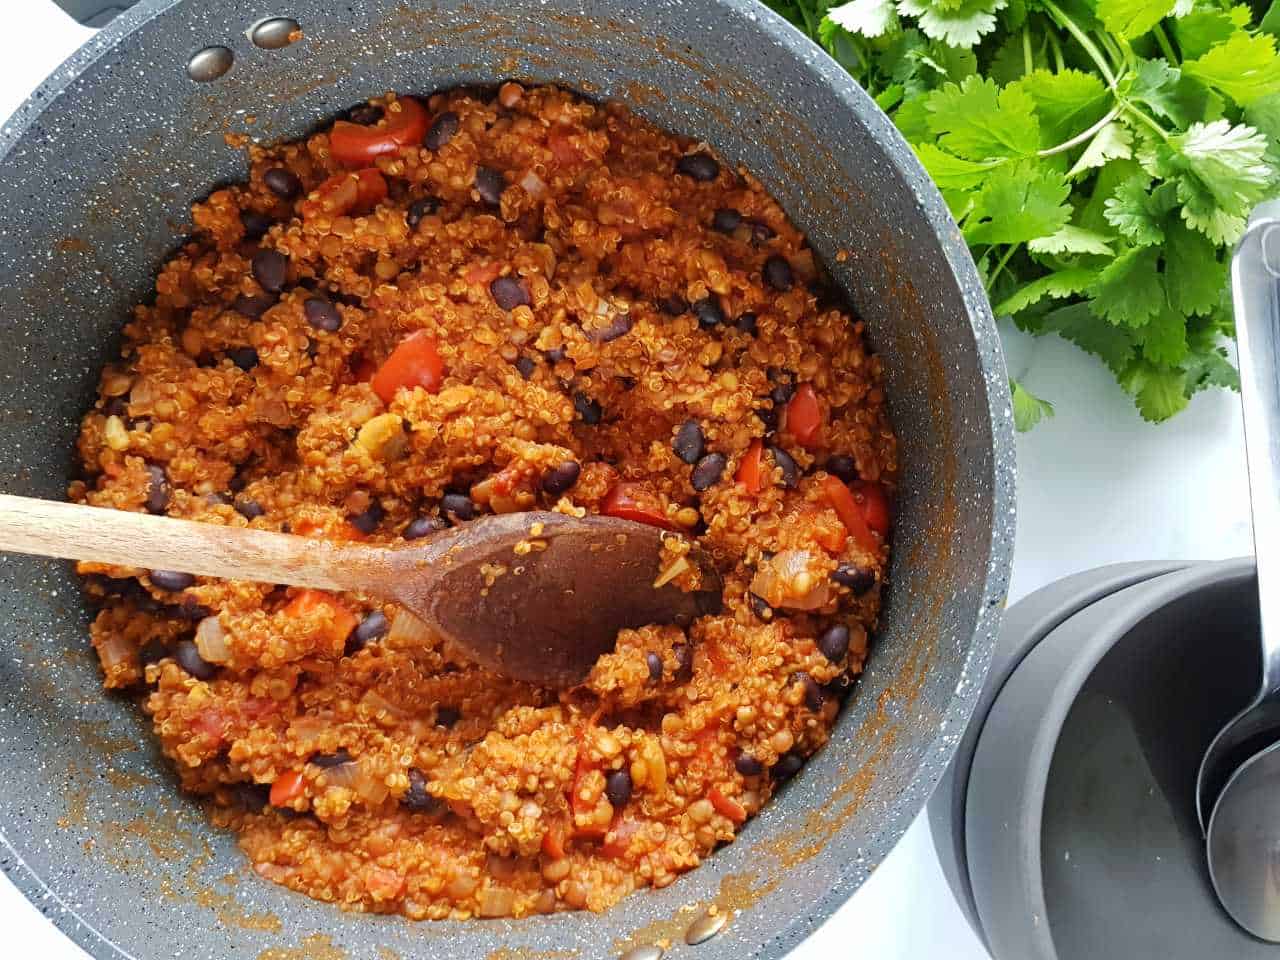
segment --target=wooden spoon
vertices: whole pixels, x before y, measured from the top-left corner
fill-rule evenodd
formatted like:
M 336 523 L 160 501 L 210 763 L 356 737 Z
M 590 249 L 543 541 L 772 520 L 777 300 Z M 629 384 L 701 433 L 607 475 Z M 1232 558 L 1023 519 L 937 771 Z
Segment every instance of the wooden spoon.
M 612 649 L 619 629 L 655 624 L 684 623 L 721 609 L 721 579 L 711 563 L 695 546 L 686 557 L 696 573 L 698 592 L 684 592 L 673 585 L 653 586 L 661 574 L 663 541 L 680 536 L 651 526 L 602 516 L 575 518 L 546 511 L 482 517 L 412 543 L 393 547 L 359 545 L 0 494 L 0 550 L 240 580 L 251 580 L 336 591 L 356 591 L 398 602 L 487 668 L 544 687 L 567 687 L 583 681 L 600 655 Z

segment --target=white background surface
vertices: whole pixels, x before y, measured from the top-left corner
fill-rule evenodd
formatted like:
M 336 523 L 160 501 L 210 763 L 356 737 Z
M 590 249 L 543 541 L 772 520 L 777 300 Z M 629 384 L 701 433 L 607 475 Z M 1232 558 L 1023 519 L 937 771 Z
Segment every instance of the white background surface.
M 1058 415 L 1018 441 L 1018 533 L 1011 602 L 1040 586 L 1069 573 L 1116 561 L 1167 559 L 1208 560 L 1252 552 L 1238 398 L 1222 392 L 1201 395 L 1173 423 L 1156 428 L 1143 423 L 1104 367 L 1056 338 L 1033 341 L 1014 333 L 1009 343 L 1009 368 L 1037 395 L 1058 403 Z M 877 960 L 988 960 L 949 893 L 932 848 L 928 825 L 922 816 L 855 897 L 793 954 L 794 960 L 857 956 Z M 7 117 L 33 87 L 90 34 L 43 0 L 16 0 L 22 16 L 10 16 L 0 36 L 0 118 Z M 87 956 L 59 933 L 6 880 L 0 879 L 0 920 L 5 956 L 81 960 Z

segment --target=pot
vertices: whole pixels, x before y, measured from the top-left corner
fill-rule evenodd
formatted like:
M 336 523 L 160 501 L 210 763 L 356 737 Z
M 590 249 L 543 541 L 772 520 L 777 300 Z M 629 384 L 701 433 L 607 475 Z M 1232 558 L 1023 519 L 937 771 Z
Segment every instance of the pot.
M 36 91 L 0 132 L 0 199 L 7 223 L 0 237 L 0 310 L 9 330 L 0 365 L 0 489 L 52 498 L 65 496 L 78 421 L 132 305 L 147 296 L 155 270 L 188 230 L 189 202 L 216 184 L 244 178 L 245 161 L 225 137 L 295 138 L 353 103 L 386 90 L 414 93 L 505 78 L 562 83 L 598 98 L 618 98 L 663 127 L 697 136 L 756 174 L 792 215 L 868 325 L 870 342 L 882 357 L 904 474 L 892 582 L 872 658 L 828 745 L 735 841 L 665 890 L 637 893 L 606 915 L 565 914 L 508 921 L 418 923 L 336 910 L 255 878 L 229 835 L 210 826 L 196 803 L 178 793 L 134 704 L 103 694 L 74 575 L 64 563 L 0 557 L 0 645 L 0 833 L 7 875 L 68 935 L 96 957 L 160 958 L 601 957 L 681 937 L 711 904 L 733 915 L 723 932 L 695 950 L 700 958 L 780 957 L 854 892 L 910 824 L 944 769 L 979 693 L 1006 589 L 1013 532 L 1012 416 L 999 342 L 975 267 L 940 197 L 891 124 L 847 74 L 777 16 L 750 0 L 664 0 L 639 7 L 624 0 L 473 0 L 467 2 L 291 0 L 272 11 L 296 19 L 304 37 L 283 47 L 255 44 L 247 33 L 264 9 L 250 0 L 144 0 L 92 39 Z M 289 30 L 256 33 L 263 43 Z

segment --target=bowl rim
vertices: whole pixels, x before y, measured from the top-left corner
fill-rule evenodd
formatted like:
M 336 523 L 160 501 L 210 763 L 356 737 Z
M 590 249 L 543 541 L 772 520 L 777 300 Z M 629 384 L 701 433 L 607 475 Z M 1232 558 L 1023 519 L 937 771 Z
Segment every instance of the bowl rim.
M 751 955 L 767 959 L 783 957 L 836 911 L 888 854 L 920 812 L 955 751 L 959 737 L 977 704 L 996 639 L 1008 588 L 1014 544 L 1015 504 L 1015 445 L 1010 391 L 996 324 L 976 268 L 961 233 L 937 189 L 896 127 L 848 72 L 786 20 L 757 0 L 701 0 L 729 21 L 751 20 L 784 53 L 825 82 L 842 105 L 862 123 L 918 206 L 924 221 L 938 239 L 941 256 L 959 291 L 972 335 L 978 385 L 987 407 L 984 426 L 990 429 L 990 538 L 981 546 L 988 562 L 974 608 L 972 633 L 967 636 L 960 680 L 936 717 L 936 734 L 921 753 L 875 836 L 856 851 L 837 834 L 817 857 L 832 860 L 835 879 L 823 897 L 788 912 L 789 916 L 767 939 L 753 939 Z M 138 30 L 182 4 L 185 0 L 140 0 L 88 40 L 39 84 L 0 129 L 0 162 L 4 161 L 46 110 L 73 86 L 82 74 Z M 126 952 L 88 923 L 25 862 L 7 837 L 0 833 L 0 846 L 11 860 L 5 873 L 31 902 L 39 907 L 65 935 L 95 957 L 130 957 Z

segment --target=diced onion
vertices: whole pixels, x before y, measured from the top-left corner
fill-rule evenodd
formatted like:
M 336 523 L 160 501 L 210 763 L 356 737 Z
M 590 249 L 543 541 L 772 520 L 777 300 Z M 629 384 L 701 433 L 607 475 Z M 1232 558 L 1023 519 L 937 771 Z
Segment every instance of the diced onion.
M 484 891 L 479 912 L 481 917 L 492 918 L 509 916 L 514 905 L 515 895 L 511 889 L 494 887 L 490 886 Z
M 536 199 L 541 197 L 546 191 L 547 185 L 532 169 L 524 174 L 518 184 L 532 197 Z
M 206 617 L 200 621 L 195 634 L 195 643 L 202 658 L 210 663 L 225 664 L 232 659 L 227 643 L 226 633 L 217 615 Z
M 653 583 L 653 588 L 656 589 L 663 587 L 669 583 L 682 573 L 688 570 L 690 566 L 686 556 L 681 555 L 667 567 Z
M 127 637 L 113 633 L 106 636 L 97 646 L 97 652 L 104 672 L 109 670 L 115 666 L 128 660 L 132 657 L 134 651 L 133 646 Z
M 435 639 L 433 631 L 426 623 L 405 610 L 401 610 L 396 614 L 385 642 L 389 646 L 396 647 L 419 646 L 430 645 Z

